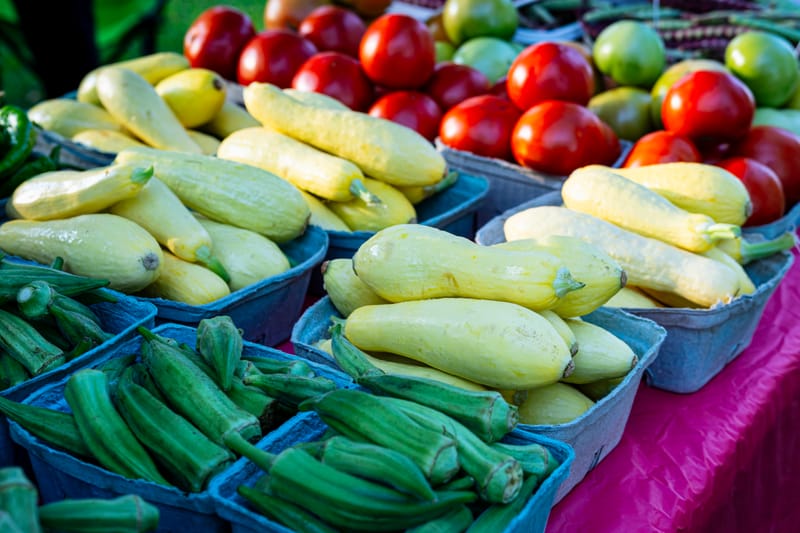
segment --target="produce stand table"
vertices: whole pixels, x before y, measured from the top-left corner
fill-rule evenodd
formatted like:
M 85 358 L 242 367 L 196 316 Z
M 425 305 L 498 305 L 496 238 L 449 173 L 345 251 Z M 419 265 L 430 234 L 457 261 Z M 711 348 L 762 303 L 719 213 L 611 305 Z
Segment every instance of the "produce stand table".
M 800 528 L 800 416 L 800 257 L 794 264 L 768 304 L 750 347 L 698 392 L 684 395 L 654 389 L 643 383 L 638 392 L 620 444 L 551 511 L 545 533 L 618 533 L 687 532 L 708 533 L 799 532 Z M 279 348 L 293 354 L 292 344 L 287 341 Z
M 698 392 L 682 396 L 641 385 L 620 444 L 563 499 L 553 508 L 545 533 L 664 532 L 800 532 L 800 377 L 800 265 L 797 260 L 768 304 L 750 347 Z

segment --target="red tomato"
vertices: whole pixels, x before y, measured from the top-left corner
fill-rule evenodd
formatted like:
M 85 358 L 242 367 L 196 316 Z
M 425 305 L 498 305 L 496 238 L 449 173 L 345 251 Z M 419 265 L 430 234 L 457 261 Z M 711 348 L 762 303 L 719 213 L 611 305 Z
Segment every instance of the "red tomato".
M 507 99 L 492 95 L 481 95 L 466 99 L 446 112 L 440 124 L 439 135 L 441 142 L 454 149 L 471 152 L 478 155 L 510 160 L 512 155 L 510 141 L 512 132 L 521 112 Z
M 231 6 L 219 5 L 204 10 L 192 23 L 184 36 L 183 47 L 184 54 L 192 67 L 213 70 L 225 78 L 231 80 L 235 79 L 238 58 L 244 46 L 255 36 L 256 32 L 252 21 L 247 14 Z
M 767 166 L 753 159 L 742 157 L 735 157 L 716 163 L 720 167 L 726 169 L 740 179 L 749 193 L 753 210 L 743 226 L 754 226 L 770 223 L 785 215 L 785 201 L 783 187 L 776 173 Z
M 364 73 L 358 61 L 352 57 L 342 53 L 329 51 L 317 53 L 306 61 L 298 70 L 292 81 L 292 87 L 301 91 L 316 92 L 322 93 L 337 99 L 352 109 L 359 111 L 365 111 L 373 100 L 373 89 L 371 83 Z
M 326 5 L 314 9 L 301 23 L 298 29 L 298 33 L 313 43 L 319 51 L 338 51 L 354 57 L 358 57 L 359 44 L 367 26 L 360 17 L 351 10 L 339 6 Z
M 610 166 L 620 155 L 620 142 L 612 142 L 616 137 L 608 126 L 586 107 L 570 102 L 550 100 L 535 105 L 524 113 L 519 119 L 512 133 L 511 145 L 514 157 L 520 165 L 545 173 L 561 176 L 566 176 L 579 167 L 596 163 Z
M 248 85 L 253 82 L 271 83 L 281 88 L 286 88 L 291 86 L 293 76 L 303 63 L 317 52 L 316 47 L 309 41 L 289 30 L 281 29 L 266 30 L 257 34 L 244 48 L 239 58 L 237 77 L 239 84 Z
M 460 102 L 470 97 L 488 93 L 490 86 L 490 80 L 480 71 L 467 65 L 462 65 L 449 62 L 441 62 L 436 65 L 432 75 L 425 86 L 423 90 L 435 100 L 442 110 L 446 111 Z
M 435 50 L 433 38 L 423 23 L 410 16 L 402 14 L 384 14 L 370 23 L 361 40 L 359 50 L 359 57 L 366 74 L 374 83 L 395 89 L 416 89 L 424 85 L 432 73 L 435 65 Z
M 701 155 L 697 148 L 691 140 L 674 132 L 663 130 L 658 130 L 645 135 L 634 143 L 623 164 L 624 168 L 636 167 L 669 162 L 701 162 Z
M 664 129 L 684 135 L 696 142 L 713 143 L 735 140 L 746 135 L 752 123 L 755 107 L 753 94 L 744 83 L 730 73 L 722 71 L 694 71 L 683 76 L 668 89 L 662 103 L 661 112 Z
M 441 109 L 434 99 L 425 93 L 414 91 L 395 91 L 386 94 L 372 104 L 368 112 L 372 116 L 387 119 L 411 128 L 430 141 L 434 140 L 438 132 L 442 114 Z
M 509 68 L 507 80 L 507 89 L 509 97 L 520 109 L 525 110 L 542 101 L 549 100 L 561 100 L 573 102 L 585 106 L 594 93 L 594 72 L 591 64 L 581 52 L 571 46 L 556 42 L 541 42 L 529 46 L 520 53 Z
M 763 125 L 753 127 L 745 137 L 731 147 L 731 154 L 755 159 L 771 168 L 777 175 L 783 186 L 787 211 L 793 206 L 800 201 L 800 136 L 784 129 L 772 126 Z
M 506 99 L 510 101 L 507 90 L 507 76 L 502 76 L 489 88 L 488 94 L 490 94 Z

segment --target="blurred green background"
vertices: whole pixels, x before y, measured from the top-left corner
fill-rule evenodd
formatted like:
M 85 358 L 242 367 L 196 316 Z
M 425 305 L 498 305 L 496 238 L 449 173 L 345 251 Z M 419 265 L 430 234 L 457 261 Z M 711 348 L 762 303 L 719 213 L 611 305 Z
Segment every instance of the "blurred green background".
M 40 81 L 30 67 L 30 53 L 17 26 L 17 17 L 11 0 L 0 0 L 0 84 L 5 92 L 5 101 L 27 108 L 45 98 Z M 132 37 L 129 42 L 123 40 L 130 29 L 141 20 L 143 14 L 157 4 L 157 0 L 94 0 L 95 24 L 96 28 L 95 37 L 102 60 L 122 43 L 119 59 L 142 56 L 142 43 L 141 32 L 134 31 L 127 36 Z M 211 0 L 165 0 L 156 20 L 156 51 L 173 51 L 182 53 L 184 33 L 200 13 L 211 6 L 224 4 L 236 7 L 249 15 L 258 31 L 264 29 L 263 16 L 266 0 L 238 0 L 231 2 L 215 2 Z M 42 2 L 45 11 L 47 2 Z

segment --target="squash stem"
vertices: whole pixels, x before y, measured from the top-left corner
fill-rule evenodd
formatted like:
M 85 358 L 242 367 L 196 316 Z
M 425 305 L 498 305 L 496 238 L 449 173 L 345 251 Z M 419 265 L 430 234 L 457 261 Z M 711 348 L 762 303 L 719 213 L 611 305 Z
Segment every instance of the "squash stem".
M 787 232 L 782 235 L 774 239 L 757 242 L 749 241 L 744 238 L 739 238 L 734 241 L 738 243 L 739 255 L 738 261 L 742 264 L 746 264 L 752 261 L 767 257 L 781 251 L 788 250 L 795 246 L 797 242 L 794 233 Z
M 223 436 L 223 441 L 226 446 L 240 456 L 246 457 L 264 471 L 269 472 L 273 465 L 277 456 L 273 454 L 260 449 L 249 442 L 237 432 L 230 432 Z
M 134 183 L 140 184 L 145 184 L 152 178 L 154 171 L 152 164 L 150 167 L 144 168 L 137 168 L 132 172 L 130 180 Z
M 458 172 L 454 171 L 450 171 L 445 175 L 443 179 L 432 185 L 424 187 L 425 192 L 429 196 L 437 193 L 442 191 L 455 184 L 458 178 Z
M 382 200 L 377 196 L 368 190 L 364 184 L 358 178 L 351 181 L 349 189 L 352 194 L 360 199 L 369 206 L 379 206 L 383 205 Z
M 557 273 L 553 282 L 553 286 L 556 296 L 560 298 L 570 292 L 584 287 L 585 283 L 575 280 L 567 268 L 560 268 Z
M 212 255 L 208 246 L 204 245 L 198 248 L 195 252 L 195 256 L 198 262 L 216 274 L 228 284 L 230 281 L 230 276 L 218 258 Z
M 738 237 L 741 235 L 741 228 L 735 224 L 716 223 L 709 226 L 706 231 L 707 234 L 714 242 L 722 239 L 730 239 Z

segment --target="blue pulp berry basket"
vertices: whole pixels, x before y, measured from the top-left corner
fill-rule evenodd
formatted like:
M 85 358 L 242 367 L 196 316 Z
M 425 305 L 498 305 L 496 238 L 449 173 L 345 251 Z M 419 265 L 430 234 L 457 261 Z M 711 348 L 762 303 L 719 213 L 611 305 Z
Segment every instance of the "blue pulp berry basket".
M 195 327 L 202 319 L 220 315 L 229 315 L 243 331 L 245 339 L 268 346 L 275 346 L 289 338 L 292 326 L 301 314 L 312 273 L 324 259 L 329 244 L 327 232 L 310 225 L 303 235 L 286 244 L 279 245 L 293 265 L 291 269 L 279 275 L 270 277 L 233 292 L 229 295 L 207 304 L 191 305 L 166 299 L 137 297 L 154 305 L 157 309 L 157 323 L 176 323 Z
M 516 429 L 502 440 L 511 444 L 524 444 L 537 443 L 546 447 L 561 464 L 542 482 L 523 509 L 502 533 L 539 533 L 544 531 L 556 492 L 567 476 L 575 457 L 572 448 L 565 443 L 526 431 Z M 241 484 L 252 486 L 263 473 L 255 464 L 245 459 L 241 459 L 211 483 L 210 491 L 216 503 L 218 514 L 231 524 L 232 533 L 254 533 L 261 532 L 290 533 L 290 529 L 252 510 L 245 499 L 238 495 L 236 489 Z M 315 413 L 309 412 L 295 417 L 292 421 L 273 433 L 261 443 L 268 452 L 277 453 L 297 443 L 313 441 L 322 437 L 327 427 Z
M 648 309 L 629 308 L 629 312 L 656 322 L 667 330 L 668 335 L 656 359 L 646 372 L 646 381 L 653 387 L 678 393 L 692 393 L 703 387 L 750 344 L 753 335 L 769 299 L 791 266 L 794 257 L 788 252 L 783 252 L 751 263 L 744 268 L 758 289 L 753 293 L 736 298 L 730 303 L 707 309 L 666 308 Z M 478 231 L 475 239 L 479 244 L 490 245 L 505 241 L 503 223 L 514 213 L 533 207 L 545 205 L 561 205 L 560 192 L 553 192 L 522 204 L 493 219 Z
M 158 507 L 160 511 L 159 531 L 166 532 L 205 531 L 212 532 L 222 532 L 230 530 L 228 524 L 215 513 L 215 506 L 208 490 L 199 493 L 189 494 L 173 487 L 167 487 L 140 479 L 132 480 L 111 472 L 100 466 L 86 462 L 68 453 L 50 446 L 15 423 L 11 421 L 11 437 L 28 452 L 42 501 L 46 503 L 67 498 L 111 498 L 127 494 L 137 494 Z M 70 411 L 62 392 L 69 376 L 65 376 L 32 393 L 23 403 L 65 411 Z M 194 346 L 196 339 L 196 329 L 176 324 L 162 324 L 152 329 L 154 333 Z M 249 342 L 244 342 L 244 354 L 250 357 L 259 357 L 284 361 L 298 360 L 297 357 L 275 349 Z M 95 367 L 113 358 L 139 352 L 142 342 L 141 337 L 137 335 L 94 361 L 91 367 Z M 327 367 L 310 363 L 316 374 L 332 379 L 338 386 L 351 386 L 351 382 L 342 374 Z M 261 441 L 271 438 L 267 433 Z
M 643 374 L 654 361 L 667 335 L 665 330 L 654 322 L 617 309 L 602 308 L 581 318 L 609 331 L 628 344 L 637 356 L 637 363 L 620 384 L 608 395 L 596 403 L 580 417 L 567 424 L 534 426 L 522 424 L 518 427 L 568 444 L 574 449 L 576 457 L 568 478 L 561 484 L 555 497 L 556 503 L 562 498 L 620 442 Z M 292 342 L 296 354 L 310 361 L 339 368 L 331 356 L 314 345 L 321 340 L 330 338 L 328 330 L 332 323 L 331 316 L 341 317 L 327 296 L 308 308 L 293 329 Z

